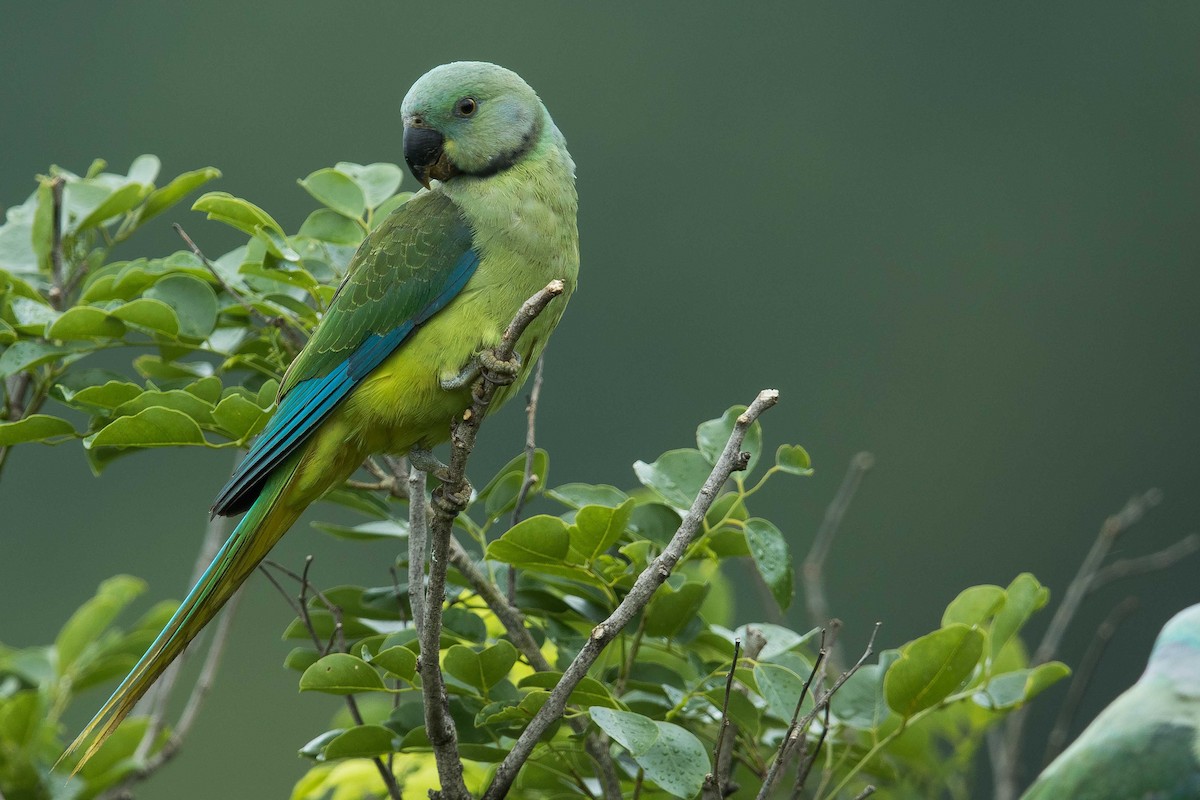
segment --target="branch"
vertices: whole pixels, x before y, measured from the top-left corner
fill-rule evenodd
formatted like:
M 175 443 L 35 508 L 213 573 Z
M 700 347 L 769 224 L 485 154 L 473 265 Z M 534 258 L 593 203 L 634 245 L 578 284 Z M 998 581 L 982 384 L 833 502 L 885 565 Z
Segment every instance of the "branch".
M 1093 592 L 1114 581 L 1127 577 L 1137 576 L 1166 569 L 1200 550 L 1200 534 L 1191 534 L 1156 552 L 1140 557 L 1117 560 L 1095 573 L 1090 583 L 1088 591 Z
M 702 799 L 707 800 L 720 800 L 724 799 L 732 764 L 732 749 L 723 753 L 724 742 L 731 723 L 728 714 L 729 699 L 733 686 L 734 675 L 738 664 L 741 651 L 741 639 L 735 639 L 733 656 L 726 680 L 720 722 L 712 757 L 713 771 L 706 775 L 703 786 Z
M 544 478 L 533 473 L 536 450 L 536 442 L 535 433 L 537 412 L 543 381 L 544 357 L 539 357 L 536 367 L 533 382 L 526 406 L 527 426 L 525 449 L 525 460 L 523 478 L 513 511 L 510 527 L 515 527 L 520 521 L 523 510 L 530 491 L 536 483 Z M 516 586 L 517 574 L 515 566 L 510 564 L 508 572 L 508 600 L 513 604 L 516 600 Z
M 428 509 L 426 498 L 426 474 L 417 468 L 410 468 L 408 481 L 409 515 L 408 592 L 412 617 L 418 636 L 418 640 L 422 640 L 426 609 L 425 566 L 427 541 Z
M 1071 725 L 1098 663 L 1121 623 L 1136 610 L 1139 601 L 1134 597 L 1127 597 L 1113 609 L 1096 631 L 1069 683 L 1068 691 L 1049 735 L 1043 760 L 1043 767 L 1053 761 L 1066 745 Z
M 430 566 L 423 631 L 420 638 L 420 667 L 427 734 L 435 755 L 441 787 L 437 796 L 446 800 L 462 800 L 470 797 L 463 780 L 461 759 L 458 752 L 457 732 L 449 712 L 448 700 L 438 658 L 446 578 L 453 522 L 469 501 L 472 490 L 465 476 L 467 462 L 473 450 L 479 429 L 497 389 L 512 380 L 511 376 L 502 375 L 485 368 L 472 390 L 472 404 L 454 424 L 451 433 L 451 457 L 441 483 L 432 496 L 433 518 L 429 533 L 430 537 L 429 556 Z M 492 354 L 498 363 L 512 363 L 516 343 L 526 328 L 566 288 L 561 280 L 555 280 L 525 302 L 509 325 Z
M 733 471 L 745 469 L 749 456 L 740 450 L 747 430 L 762 413 L 778 402 L 777 390 L 763 390 L 746 411 L 739 416 L 724 450 L 678 529 L 665 549 L 639 576 L 631 589 L 608 618 L 593 629 L 587 641 L 562 676 L 543 706 L 530 722 L 496 771 L 491 784 L 483 795 L 484 800 L 498 800 L 506 796 L 521 767 L 531 754 L 536 743 L 554 721 L 561 718 L 570 695 L 606 647 L 647 604 L 656 590 L 665 582 L 700 528 L 705 515 Z
M 1050 661 L 1057 653 L 1063 637 L 1101 569 L 1104 561 L 1117 539 L 1144 516 L 1147 511 L 1161 502 L 1161 491 L 1152 489 L 1130 499 L 1120 511 L 1105 520 L 1092 545 L 1066 591 L 1029 663 L 1033 667 Z M 995 800 L 1014 800 L 1017 796 L 1018 774 L 1024 728 L 1028 715 L 1028 708 L 1022 708 L 1011 713 L 1004 725 L 989 732 L 989 751 L 993 766 Z
M 66 180 L 61 176 L 57 176 L 51 182 L 52 216 L 51 248 L 50 252 L 52 285 L 48 295 L 52 305 L 55 309 L 61 311 L 66 298 L 63 264 L 62 228 L 63 194 Z
M 868 452 L 859 452 L 851 460 L 841 484 L 827 509 L 802 568 L 805 599 L 811 624 L 815 627 L 827 626 L 832 616 L 825 589 L 823 569 L 834 539 L 851 502 L 864 476 L 874 466 L 874 456 Z M 830 659 L 835 665 L 842 663 L 842 655 L 836 642 L 829 647 Z

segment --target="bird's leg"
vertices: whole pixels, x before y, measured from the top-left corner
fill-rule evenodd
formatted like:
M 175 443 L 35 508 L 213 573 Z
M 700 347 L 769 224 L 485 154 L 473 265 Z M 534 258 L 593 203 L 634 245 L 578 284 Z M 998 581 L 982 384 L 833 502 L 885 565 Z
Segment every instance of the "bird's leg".
M 447 483 L 449 479 L 449 466 L 438 460 L 431 450 L 416 446 L 408 452 L 409 463 L 415 468 L 433 476 L 443 483 Z
M 490 382 L 497 385 L 507 385 L 513 383 L 522 365 L 522 361 L 518 353 L 514 352 L 508 360 L 499 360 L 492 349 L 481 351 L 477 358 L 479 367 L 484 377 Z
M 442 389 L 446 391 L 454 391 L 468 386 L 476 381 L 481 373 L 480 363 L 476 360 L 473 360 L 457 374 L 447 378 L 440 378 L 439 383 Z

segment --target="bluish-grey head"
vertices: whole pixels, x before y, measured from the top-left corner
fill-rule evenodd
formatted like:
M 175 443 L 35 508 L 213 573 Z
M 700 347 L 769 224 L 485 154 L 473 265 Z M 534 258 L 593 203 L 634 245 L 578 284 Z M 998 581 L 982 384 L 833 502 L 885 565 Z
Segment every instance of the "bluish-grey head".
M 404 98 L 401 109 L 404 125 L 404 155 L 412 174 L 427 188 L 431 179 L 447 181 L 461 175 L 484 177 L 498 173 L 520 162 L 537 144 L 548 121 L 548 116 L 536 93 L 514 72 L 487 62 L 456 62 L 434 68 L 418 80 Z
M 1167 677 L 1178 686 L 1190 686 L 1195 691 L 1200 692 L 1200 603 L 1189 607 L 1178 613 L 1165 624 L 1156 640 L 1149 659 L 1146 674 Z

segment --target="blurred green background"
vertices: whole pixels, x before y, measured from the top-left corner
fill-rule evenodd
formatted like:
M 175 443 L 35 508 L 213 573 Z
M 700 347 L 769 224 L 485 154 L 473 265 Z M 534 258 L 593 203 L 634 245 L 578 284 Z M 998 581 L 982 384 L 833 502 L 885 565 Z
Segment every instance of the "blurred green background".
M 552 452 L 552 484 L 574 480 L 634 484 L 630 463 L 690 443 L 695 424 L 776 385 L 784 402 L 765 419 L 768 442 L 796 441 L 808 446 L 819 472 L 806 482 L 780 481 L 756 509 L 781 524 L 800 560 L 852 454 L 866 448 L 878 456 L 836 542 L 828 573 L 833 610 L 846 620 L 845 645 L 856 650 L 877 618 L 887 647 L 931 628 L 959 588 L 1032 570 L 1060 596 L 1104 517 L 1141 489 L 1162 487 L 1166 502 L 1118 545 L 1119 557 L 1149 552 L 1196 528 L 1200 322 L 1200 59 L 1200 6 L 1185 4 L 1013 4 L 407 3 L 3 3 L 0 12 L 0 205 L 22 201 L 51 162 L 81 173 L 96 155 L 121 168 L 143 151 L 162 156 L 165 175 L 210 164 L 226 173 L 216 187 L 258 202 L 294 231 L 312 204 L 295 179 L 336 161 L 401 161 L 398 103 L 412 80 L 437 63 L 466 58 L 493 60 L 519 71 L 543 96 L 578 162 L 583 270 L 580 290 L 550 350 L 538 441 Z M 0 642 L 44 643 L 104 576 L 126 571 L 149 579 L 153 598 L 182 595 L 211 499 L 232 466 L 226 454 L 185 451 L 139 455 L 92 479 L 78 446 L 20 448 L 0 484 Z M 338 705 L 332 698 L 298 697 L 279 634 L 292 614 L 259 578 L 252 579 L 220 682 L 182 755 L 138 794 L 148 798 L 284 796 L 305 766 L 294 752 Z M 1113 587 L 1089 599 L 1063 655 L 1074 664 L 1101 618 L 1128 592 L 1144 601 L 1105 660 L 1083 710 L 1085 720 L 1138 675 L 1156 629 L 1175 611 L 1200 599 L 1199 561 Z M 318 582 L 387 580 L 388 548 L 335 542 L 301 524 L 275 552 L 288 565 L 315 553 Z M 183 210 L 136 239 L 137 255 L 162 255 L 181 248 L 168 223 L 179 220 L 209 253 L 225 252 L 235 237 Z M 523 417 L 514 405 L 488 424 L 471 473 L 478 482 L 521 447 Z M 1032 731 L 1039 755 L 1045 710 Z

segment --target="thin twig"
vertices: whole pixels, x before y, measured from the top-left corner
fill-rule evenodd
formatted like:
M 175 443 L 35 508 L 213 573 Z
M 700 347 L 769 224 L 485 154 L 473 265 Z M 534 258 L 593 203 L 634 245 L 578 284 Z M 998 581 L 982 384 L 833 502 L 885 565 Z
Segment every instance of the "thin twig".
M 794 746 L 804 737 L 804 731 L 800 726 L 800 711 L 812 685 L 827 657 L 828 653 L 826 646 L 826 630 L 822 629 L 821 642 L 816 659 L 798 697 L 789 725 L 781 742 L 777 755 L 763 780 L 758 797 L 765 798 L 769 796 L 786 765 Z M 814 695 L 814 708 L 817 699 Z
M 829 729 L 831 709 L 830 704 L 826 703 L 824 707 L 822 728 L 811 754 L 805 753 L 798 768 L 793 787 L 792 800 L 799 800 L 816 759 L 818 758 Z
M 1119 537 L 1142 518 L 1147 511 L 1161 502 L 1161 491 L 1152 489 L 1130 499 L 1119 512 L 1108 517 L 1102 525 L 1091 547 L 1066 591 L 1029 663 L 1031 667 L 1046 663 L 1055 657 L 1065 634 L 1093 583 L 1113 545 Z M 988 732 L 989 752 L 992 763 L 995 800 L 1015 800 L 1018 794 L 1019 771 L 1023 737 L 1028 711 L 1027 707 L 1012 712 L 1003 725 Z
M 62 227 L 63 197 L 65 179 L 61 176 L 56 176 L 51 182 L 52 212 L 51 250 L 50 251 L 52 286 L 48 296 L 55 310 L 62 310 L 63 306 L 67 299 L 64 279 L 63 262 Z
M 726 678 L 720 721 L 712 757 L 713 771 L 707 774 L 704 781 L 702 796 L 705 800 L 722 800 L 725 796 L 725 789 L 728 782 L 732 761 L 729 752 L 723 752 L 723 748 L 730 724 L 728 713 L 729 700 L 741 651 L 741 638 L 734 641 L 734 651 L 729 671 Z
M 1100 660 L 1120 625 L 1134 612 L 1139 604 L 1137 598 L 1131 596 L 1116 605 L 1098 628 L 1072 676 L 1066 695 L 1049 735 L 1043 760 L 1043 767 L 1055 759 L 1066 745 L 1072 723 L 1078 711 L 1079 705 Z
M 536 417 L 543 383 L 544 355 L 537 362 L 530 392 L 526 406 L 527 426 L 525 448 L 525 461 L 522 482 L 512 514 L 511 526 L 515 527 L 520 521 L 530 490 L 545 477 L 533 473 L 536 451 Z M 510 565 L 508 571 L 508 598 L 511 603 L 516 603 L 516 591 L 517 571 L 515 566 Z
M 409 504 L 408 592 L 413 621 L 419 639 L 421 639 L 426 615 L 425 566 L 427 539 L 428 507 L 425 494 L 426 490 L 426 476 L 424 472 L 414 467 L 409 470 L 408 486 Z
M 1137 576 L 1166 569 L 1200 550 L 1200 534 L 1193 533 L 1158 551 L 1144 556 L 1117 560 L 1096 572 L 1089 585 L 1089 593 L 1094 592 L 1113 581 L 1128 577 Z
M 804 594 L 811 624 L 815 627 L 823 627 L 829 624 L 832 615 L 825 587 L 823 570 L 833 542 L 853 498 L 864 476 L 874 466 L 874 456 L 868 452 L 858 452 L 851 460 L 841 483 L 826 511 L 802 567 Z M 835 641 L 829 648 L 831 662 L 836 666 L 844 662 L 842 654 Z
M 420 667 L 427 734 L 435 756 L 441 787 L 437 796 L 445 800 L 463 800 L 470 797 L 463 780 L 462 765 L 457 746 L 457 732 L 449 712 L 448 700 L 438 658 L 444 596 L 453 522 L 469 502 L 471 489 L 466 477 L 466 464 L 473 450 L 481 423 L 498 388 L 512 380 L 512 376 L 497 375 L 485 368 L 472 390 L 472 406 L 454 423 L 451 433 L 451 455 L 444 480 L 433 493 L 433 518 L 429 533 L 429 572 L 424 627 L 420 640 Z M 564 282 L 555 280 L 525 302 L 507 328 L 500 342 L 492 351 L 496 361 L 501 363 L 512 362 L 516 344 L 522 333 L 553 299 L 565 291 Z
M 670 542 L 653 562 L 639 575 L 631 589 L 608 618 L 593 629 L 589 638 L 556 685 L 542 707 L 526 727 L 496 771 L 491 784 L 483 795 L 484 800 L 497 800 L 506 796 L 521 767 L 531 754 L 535 745 L 551 724 L 562 716 L 571 693 L 587 673 L 604 649 L 647 604 L 655 592 L 667 579 L 698 531 L 705 515 L 733 471 L 746 469 L 749 455 L 740 451 L 747 429 L 763 412 L 778 402 L 777 390 L 764 390 L 738 419 L 722 454 Z
M 868 785 L 857 795 L 855 796 L 854 800 L 865 800 L 876 792 L 877 788 L 873 785 Z
M 341 609 L 333 603 L 309 581 L 308 574 L 314 559 L 310 554 L 305 560 L 303 571 L 299 574 L 270 559 L 264 560 L 259 567 L 302 620 L 316 649 L 324 655 L 328 655 L 335 640 L 338 644 L 340 653 L 346 651 Z M 334 619 L 334 630 L 329 644 L 324 647 L 308 612 L 306 599 L 309 591 L 324 605 Z M 400 788 L 393 772 L 381 757 L 376 756 L 372 759 L 391 800 L 403 800 Z M 268 565 L 300 583 L 299 596 L 295 602 L 268 570 Z M 348 710 L 355 723 L 360 726 L 364 724 L 364 719 L 353 695 L 344 695 Z

